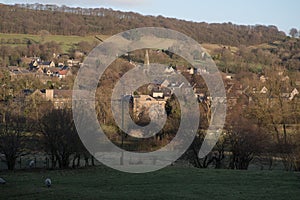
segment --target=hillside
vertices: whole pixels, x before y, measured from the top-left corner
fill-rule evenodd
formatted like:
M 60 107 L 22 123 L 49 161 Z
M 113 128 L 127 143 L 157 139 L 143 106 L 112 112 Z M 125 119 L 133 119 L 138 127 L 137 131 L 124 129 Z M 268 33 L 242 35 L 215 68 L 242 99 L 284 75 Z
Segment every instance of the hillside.
M 25 4 L 12 6 L 0 4 L 0 33 L 36 34 L 42 30 L 46 30 L 54 35 L 82 35 L 80 36 L 99 34 L 108 35 L 112 35 L 129 29 L 141 27 L 164 27 L 179 31 L 186 34 L 201 43 L 209 43 L 235 46 L 244 45 L 248 46 L 271 42 L 285 38 L 285 34 L 277 29 L 275 26 L 267 26 L 257 25 L 253 26 L 243 25 L 237 25 L 230 23 L 217 24 L 217 23 L 210 24 L 205 22 L 195 22 L 180 20 L 172 18 L 168 18 L 161 16 L 144 16 L 137 13 L 116 11 L 109 9 L 99 8 L 91 9 L 60 7 L 52 5 L 32 4 Z
M 70 35 L 66 36 L 62 35 L 53 35 L 49 34 L 49 35 L 18 34 L 8 34 L 0 33 L 0 45 L 4 45 L 12 47 L 25 47 L 29 44 L 27 43 L 29 42 L 33 44 L 40 44 L 53 41 L 59 44 L 61 48 L 63 53 L 67 53 L 72 47 L 80 42 L 87 42 L 92 44 L 100 42 L 94 37 L 96 36 L 82 36 Z M 104 39 L 108 37 L 109 36 L 101 35 L 96 35 L 99 37 Z
M 230 23 L 216 24 L 210 24 L 203 22 L 199 23 L 158 16 L 144 16 L 137 13 L 116 11 L 110 9 L 98 8 L 92 9 L 76 8 L 72 8 L 64 6 L 60 7 L 53 5 L 31 4 L 20 4 L 12 6 L 8 5 L 0 4 L 0 52 L 3 52 L 0 62 L 0 66 L 16 65 L 20 56 L 31 56 L 40 55 L 44 60 L 50 59 L 51 54 L 44 55 L 43 46 L 49 47 L 54 46 L 51 51 L 57 54 L 66 53 L 68 54 L 77 50 L 87 54 L 99 41 L 95 38 L 95 34 L 104 40 L 111 35 L 133 28 L 149 26 L 163 27 L 168 28 L 182 32 L 195 39 L 206 48 L 222 71 L 236 73 L 243 70 L 248 70 L 252 72 L 259 73 L 264 69 L 272 65 L 277 65 L 282 66 L 289 70 L 296 71 L 300 69 L 300 57 L 299 53 L 300 45 L 300 39 L 287 37 L 283 32 L 278 31 L 277 27 L 257 25 L 256 26 L 236 25 Z

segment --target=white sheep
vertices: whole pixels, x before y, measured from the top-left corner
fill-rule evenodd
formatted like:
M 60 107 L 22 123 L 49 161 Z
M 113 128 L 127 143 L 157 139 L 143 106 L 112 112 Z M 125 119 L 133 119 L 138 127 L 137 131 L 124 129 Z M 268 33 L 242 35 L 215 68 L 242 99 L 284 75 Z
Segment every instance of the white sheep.
M 32 168 L 34 167 L 35 163 L 34 159 L 33 161 L 32 159 L 29 163 L 29 167 Z
M 5 184 L 7 182 L 2 178 L 0 176 L 0 184 Z
M 50 178 L 48 178 L 45 180 L 45 184 L 48 188 L 52 186 L 51 185 L 52 183 Z

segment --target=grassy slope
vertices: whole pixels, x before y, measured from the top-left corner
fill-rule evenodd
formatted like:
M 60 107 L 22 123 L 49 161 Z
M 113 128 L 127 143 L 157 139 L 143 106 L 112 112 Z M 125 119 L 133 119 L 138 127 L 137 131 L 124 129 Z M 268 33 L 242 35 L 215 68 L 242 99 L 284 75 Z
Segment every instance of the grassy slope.
M 100 42 L 93 36 L 84 36 L 86 37 L 80 36 L 74 36 L 54 35 L 49 35 L 44 37 L 44 41 L 40 35 L 22 34 L 8 34 L 0 33 L 0 40 L 3 39 L 6 41 L 15 39 L 19 39 L 22 43 L 23 44 L 2 44 L 5 45 L 9 45 L 13 47 L 23 45 L 27 45 L 25 44 L 27 40 L 30 40 L 37 44 L 47 42 L 54 41 L 58 43 L 61 43 L 62 49 L 65 53 L 66 52 L 71 48 L 73 44 L 76 44 L 82 41 L 86 41 L 90 43 L 95 42 Z M 201 45 L 210 52 L 213 50 L 223 48 L 223 45 L 211 44 L 209 44 L 206 43 Z M 110 36 L 102 35 L 96 35 L 102 39 L 106 39 Z M 238 49 L 235 47 L 231 47 L 232 51 L 236 51 Z
M 47 42 L 54 41 L 61 44 L 62 49 L 65 53 L 66 52 L 72 47 L 72 45 L 76 44 L 82 41 L 86 41 L 90 43 L 96 42 L 100 42 L 94 37 L 96 36 L 75 36 L 53 35 L 48 35 L 44 37 L 44 40 L 40 35 L 22 34 L 8 34 L 0 33 L 0 40 L 3 39 L 6 41 L 15 39 L 19 39 L 22 43 L 23 44 L 2 44 L 5 45 L 9 45 L 13 47 L 15 46 L 26 45 L 24 42 L 27 43 L 24 41 L 30 40 L 37 44 Z M 222 49 L 224 45 L 212 44 L 207 43 L 203 43 L 202 46 L 203 47 L 210 53 L 214 50 L 218 49 Z M 274 48 L 276 47 L 266 44 L 260 44 L 262 45 L 252 46 L 249 48 Z M 104 35 L 96 35 L 99 37 L 104 40 L 108 38 L 110 36 Z M 233 53 L 239 50 L 237 47 L 230 46 L 231 50 Z
M 21 34 L 6 34 L 0 33 L 0 40 L 3 39 L 6 41 L 10 39 L 18 39 L 23 43 L 21 44 L 3 44 L 6 45 L 16 46 L 25 45 L 24 41 L 30 40 L 34 42 L 35 43 L 42 43 L 47 42 L 54 41 L 58 43 L 61 43 L 62 49 L 65 53 L 66 52 L 73 46 L 71 45 L 78 43 L 82 41 L 86 41 L 90 43 L 97 42 L 98 40 L 93 36 L 84 36 L 86 37 L 78 36 L 73 36 L 53 35 L 49 35 L 44 37 L 44 40 L 41 39 L 43 38 L 39 35 Z M 109 36 L 99 35 L 97 36 L 101 38 L 105 39 Z
M 300 175 L 295 173 L 263 171 L 241 171 L 219 170 L 203 170 L 188 168 L 183 168 L 171 167 L 157 172 L 144 174 L 132 174 L 122 173 L 102 167 L 89 169 L 58 171 L 28 172 L 21 172 L 0 174 L 3 177 L 9 182 L 5 185 L 0 185 L 0 191 L 1 199 L 44 199 L 104 199 L 212 199 L 231 199 L 270 199 L 274 200 L 279 199 L 299 199 L 300 193 Z M 52 188 L 46 188 L 43 184 L 43 180 L 48 176 L 52 178 L 53 184 Z

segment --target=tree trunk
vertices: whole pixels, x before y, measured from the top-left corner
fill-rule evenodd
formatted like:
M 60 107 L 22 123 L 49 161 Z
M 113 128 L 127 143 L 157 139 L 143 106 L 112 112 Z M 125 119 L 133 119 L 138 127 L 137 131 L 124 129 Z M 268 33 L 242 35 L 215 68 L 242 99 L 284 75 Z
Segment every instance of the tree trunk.
M 10 170 L 14 170 L 15 168 L 16 158 L 12 157 L 7 157 L 6 155 L 6 163 L 9 171 Z
M 84 158 L 85 161 L 85 165 L 86 167 L 89 166 L 89 159 L 86 155 Z
M 53 152 L 51 155 L 51 167 L 53 170 L 56 166 L 56 161 L 57 163 L 55 156 Z
M 92 166 L 95 166 L 94 157 L 92 155 L 91 158 Z
M 77 161 L 77 167 L 80 167 L 80 154 L 78 154 Z
M 74 156 L 72 160 L 72 168 L 75 168 L 75 161 L 77 157 L 78 156 Z
M 231 157 L 229 165 L 229 169 L 235 169 L 235 164 L 236 156 L 233 154 Z

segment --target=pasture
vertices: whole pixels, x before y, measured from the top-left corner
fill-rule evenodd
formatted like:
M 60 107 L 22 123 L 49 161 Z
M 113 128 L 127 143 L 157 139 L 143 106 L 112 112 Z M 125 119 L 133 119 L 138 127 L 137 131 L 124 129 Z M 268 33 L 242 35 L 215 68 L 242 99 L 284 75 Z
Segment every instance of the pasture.
M 159 171 L 143 174 L 129 174 L 116 171 L 103 166 L 96 167 L 71 170 L 47 170 L 21 171 L 10 172 L 4 171 L 0 172 L 0 177 L 2 177 L 8 182 L 4 185 L 0 185 L 0 192 L 1 198 L 6 200 L 15 199 L 29 200 L 36 199 L 50 200 L 67 199 L 152 199 L 208 199 L 215 200 L 252 199 L 270 199 L 274 200 L 285 199 L 293 200 L 299 199 L 300 193 L 300 174 L 295 172 L 273 171 L 243 171 L 204 169 L 198 169 L 187 167 L 169 167 Z M 44 180 L 48 177 L 52 178 L 52 186 L 48 189 L 44 184 Z
M 67 53 L 70 48 L 74 45 L 82 41 L 85 41 L 91 43 L 96 43 L 100 42 L 94 37 L 96 36 L 74 36 L 54 35 L 47 35 L 43 36 L 39 35 L 23 34 L 8 34 L 0 33 L 0 37 L 1 45 L 6 45 L 14 47 L 17 46 L 27 45 L 27 42 L 30 41 L 31 43 L 38 44 L 42 44 L 42 43 L 54 41 L 60 44 L 64 53 Z M 97 35 L 97 36 L 103 39 L 105 39 L 109 36 L 101 35 Z

